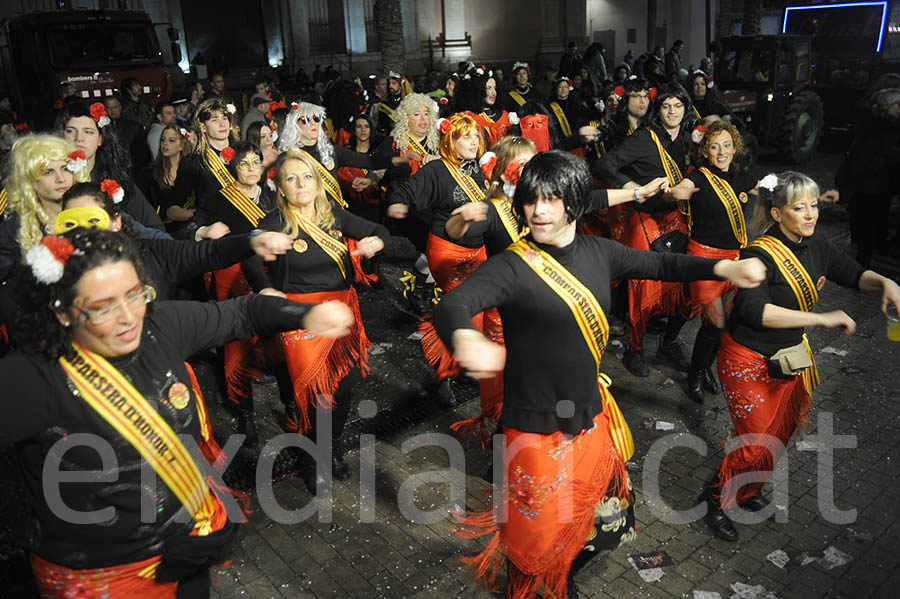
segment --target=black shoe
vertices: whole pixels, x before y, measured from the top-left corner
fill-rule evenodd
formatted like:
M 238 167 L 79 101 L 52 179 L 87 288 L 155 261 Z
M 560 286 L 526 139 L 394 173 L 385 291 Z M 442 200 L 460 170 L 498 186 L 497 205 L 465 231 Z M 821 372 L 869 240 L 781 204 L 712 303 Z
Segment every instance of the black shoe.
M 687 393 L 691 400 L 698 404 L 704 404 L 704 387 L 703 383 L 704 379 L 703 371 L 693 371 L 688 373 L 687 382 L 688 388 Z
M 705 517 L 704 520 L 711 530 L 717 537 L 730 542 L 734 542 L 738 541 L 738 533 L 731 519 L 720 509 L 716 509 L 710 503 L 710 510 Z
M 690 368 L 690 363 L 683 350 L 683 344 L 677 340 L 668 344 L 661 343 L 657 352 L 657 357 L 666 361 L 679 370 L 688 372 Z
M 417 283 L 415 289 L 407 293 L 406 297 L 413 312 L 420 316 L 424 316 L 432 311 L 434 294 L 435 283 Z
M 650 370 L 644 358 L 642 350 L 626 350 L 623 359 L 623 363 L 629 372 L 638 377 L 648 377 L 650 373 Z
M 238 432 L 245 435 L 244 445 L 253 450 L 259 446 L 259 437 L 254 416 L 252 411 L 242 411 L 237 414 L 237 420 Z
M 332 473 L 335 479 L 339 481 L 348 481 L 351 477 L 351 469 L 344 459 L 344 450 L 341 438 L 337 438 L 332 440 Z
M 769 503 L 760 492 L 739 504 L 742 509 L 752 512 L 758 512 L 768 507 Z
M 438 384 L 437 391 L 437 401 L 441 406 L 452 408 L 457 406 L 458 402 L 451 385 L 451 378 L 447 377 Z
M 300 419 L 298 407 L 293 401 L 292 403 L 284 405 L 285 411 L 285 421 L 283 427 L 286 430 L 290 432 L 298 432 L 299 430 Z
M 711 368 L 706 368 L 701 372 L 702 376 L 702 388 L 709 393 L 717 395 L 721 393 L 721 386 L 719 382 L 715 377 Z

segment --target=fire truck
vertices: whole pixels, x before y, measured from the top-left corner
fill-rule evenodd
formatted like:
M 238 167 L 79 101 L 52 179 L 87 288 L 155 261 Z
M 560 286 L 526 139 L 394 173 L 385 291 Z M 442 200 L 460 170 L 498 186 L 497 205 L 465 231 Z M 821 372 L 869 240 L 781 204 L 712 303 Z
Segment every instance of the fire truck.
M 96 11 L 64 10 L 51 12 L 32 13 L 4 20 L 0 25 L 0 74 L 7 87 L 0 92 L 8 95 L 19 112 L 33 122 L 45 115 L 53 108 L 60 84 L 71 83 L 81 98 L 98 100 L 116 93 L 122 80 L 131 77 L 139 81 L 152 103 L 170 98 L 173 92 L 173 76 L 180 75 L 180 69 L 165 64 L 153 25 L 147 13 L 136 11 Z M 176 64 L 181 58 L 180 49 L 176 43 L 178 32 L 169 28 L 169 35 Z

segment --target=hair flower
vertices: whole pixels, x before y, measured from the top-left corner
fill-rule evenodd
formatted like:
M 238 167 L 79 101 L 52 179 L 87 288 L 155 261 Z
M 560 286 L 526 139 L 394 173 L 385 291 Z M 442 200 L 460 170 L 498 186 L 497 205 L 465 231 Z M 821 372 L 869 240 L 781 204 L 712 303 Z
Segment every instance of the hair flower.
M 652 87 L 648 92 L 648 97 L 651 101 L 652 100 L 656 97 L 657 93 L 657 89 L 656 87 Z
M 444 135 L 449 134 L 452 129 L 452 124 L 448 119 L 444 118 L 440 118 L 437 122 L 437 127 L 440 133 Z
M 504 193 L 510 198 L 514 196 L 516 187 L 518 183 L 523 165 L 519 161 L 515 161 L 508 164 L 502 175 L 507 179 L 503 186 Z
M 273 166 L 267 171 L 266 176 L 266 184 L 268 188 L 272 191 L 276 191 L 275 177 L 276 175 L 276 167 Z
M 714 86 L 714 80 L 712 76 L 706 76 L 705 80 L 707 88 L 713 88 Z
M 101 190 L 112 200 L 115 205 L 121 203 L 124 198 L 124 191 L 119 183 L 112 179 L 104 179 L 100 185 Z
M 509 112 L 508 115 L 508 119 L 510 123 L 510 124 L 514 126 L 519 124 L 520 120 L 519 115 L 515 112 Z
M 621 99 L 623 98 L 625 94 L 625 90 L 623 86 L 619 85 L 614 88 L 613 92 L 617 97 L 617 98 Z
M 67 260 L 76 250 L 70 241 L 62 237 L 51 235 L 43 238 L 39 243 L 28 250 L 25 257 L 25 261 L 31 269 L 33 275 L 37 281 L 43 284 L 52 284 L 57 282 L 62 278 Z
M 479 165 L 482 171 L 489 180 L 492 176 L 493 170 L 497 161 L 497 157 L 495 153 L 491 151 L 488 151 L 483 154 L 479 161 Z
M 225 147 L 220 153 L 222 159 L 226 164 L 231 162 L 234 157 L 235 153 L 233 148 L 229 147 Z
M 236 105 L 230 103 L 226 105 L 226 109 L 228 113 L 232 115 L 236 114 Z
M 691 139 L 693 143 L 698 144 L 702 141 L 706 131 L 706 127 L 702 125 L 698 125 L 691 133 Z
M 86 153 L 79 148 L 67 155 L 65 169 L 73 173 L 78 173 L 86 167 L 87 161 Z
M 101 129 L 106 126 L 111 122 L 104 105 L 102 102 L 96 102 L 91 104 L 89 109 L 91 116 L 97 125 Z
M 778 179 L 777 175 L 770 173 L 765 176 L 758 184 L 759 195 L 765 200 L 771 202 L 774 197 L 774 190 L 778 183 Z

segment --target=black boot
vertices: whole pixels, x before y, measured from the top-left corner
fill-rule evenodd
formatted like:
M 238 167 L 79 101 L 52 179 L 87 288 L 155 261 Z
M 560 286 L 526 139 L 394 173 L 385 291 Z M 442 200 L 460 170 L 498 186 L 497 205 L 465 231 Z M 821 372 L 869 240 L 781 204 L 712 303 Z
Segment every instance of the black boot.
M 704 376 L 703 371 L 697 371 L 692 369 L 688 374 L 687 381 L 687 393 L 691 400 L 698 404 L 704 404 Z
M 344 449 L 341 436 L 332 439 L 332 473 L 335 479 L 339 481 L 348 481 L 351 477 L 351 469 L 344 459 Z
M 738 533 L 731 519 L 726 515 L 722 509 L 717 488 L 708 484 L 699 498 L 699 502 L 706 502 L 708 509 L 704 521 L 715 535 L 720 538 L 730 542 L 736 542 L 738 539 Z
M 627 370 L 637 377 L 648 377 L 650 373 L 649 368 L 644 358 L 642 350 L 636 350 L 630 349 L 625 351 L 623 359 L 623 363 Z
M 713 374 L 712 366 L 702 371 L 702 385 L 704 390 L 715 395 L 721 393 L 721 386 L 714 373 Z
M 290 432 L 299 432 L 300 419 L 299 410 L 297 405 L 293 400 L 292 402 L 284 404 L 285 414 L 285 419 L 283 427 L 286 430 Z
M 446 377 L 437 385 L 437 400 L 440 405 L 451 408 L 456 407 L 458 403 L 457 399 L 451 385 L 451 377 Z
M 238 432 L 245 435 L 244 445 L 253 450 L 259 446 L 259 437 L 253 412 L 250 410 L 240 409 L 237 415 Z
M 657 353 L 657 357 L 667 361 L 676 368 L 684 372 L 688 372 L 690 368 L 690 364 L 683 350 L 683 344 L 678 340 L 678 336 L 686 321 L 678 315 L 668 316 L 665 333 L 661 340 Z

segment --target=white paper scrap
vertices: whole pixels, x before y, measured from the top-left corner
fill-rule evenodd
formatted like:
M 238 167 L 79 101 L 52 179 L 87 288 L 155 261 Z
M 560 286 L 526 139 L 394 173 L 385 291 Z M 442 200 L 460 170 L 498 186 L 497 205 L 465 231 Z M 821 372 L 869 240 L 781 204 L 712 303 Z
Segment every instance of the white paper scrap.
M 642 570 L 637 568 L 637 566 L 633 559 L 630 556 L 627 561 L 634 567 L 638 574 L 644 582 L 655 582 L 660 580 L 664 576 L 664 572 L 662 568 L 651 568 Z

